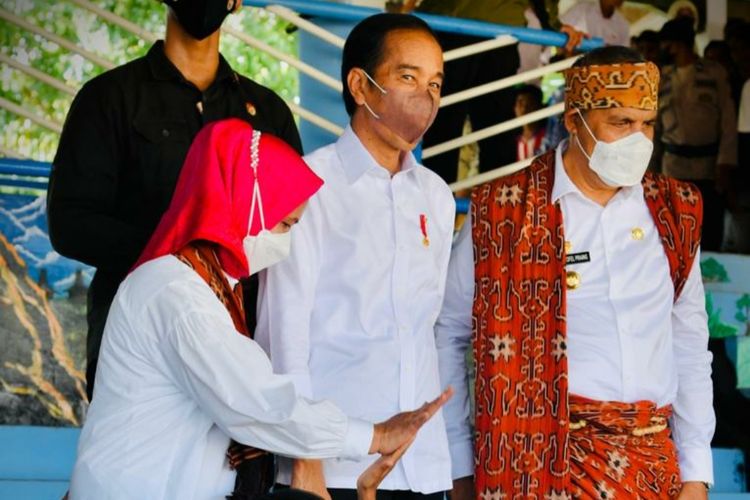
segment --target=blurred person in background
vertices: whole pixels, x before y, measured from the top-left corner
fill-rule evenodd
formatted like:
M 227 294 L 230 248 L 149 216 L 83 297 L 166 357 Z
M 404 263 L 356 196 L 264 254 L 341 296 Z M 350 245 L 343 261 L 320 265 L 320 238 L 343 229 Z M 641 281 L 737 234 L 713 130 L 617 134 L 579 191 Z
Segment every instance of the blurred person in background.
M 723 40 L 712 40 L 706 47 L 704 51 L 704 59 L 716 62 L 722 65 L 728 74 L 733 100 L 736 106 L 739 106 L 742 89 L 743 81 L 740 75 L 739 70 L 732 57 L 731 53 L 731 49 L 728 43 Z
M 658 32 L 651 30 L 645 30 L 636 37 L 635 44 L 635 49 L 643 56 L 645 60 L 659 64 L 660 50 L 659 36 Z
M 690 19 L 679 18 L 666 23 L 659 32 L 663 63 L 660 96 L 660 106 L 656 130 L 655 153 L 652 162 L 665 175 L 694 183 L 702 193 L 704 208 L 702 248 L 707 251 L 720 251 L 723 241 L 725 208 L 731 197 L 731 174 L 737 163 L 737 128 L 736 113 L 727 73 L 720 64 L 699 57 L 694 50 L 695 33 Z
M 628 46 L 630 41 L 629 32 L 629 24 L 625 18 L 619 10 L 622 6 L 625 0 L 600 0 L 593 2 L 584 0 L 577 3 L 561 15 L 561 21 L 592 37 L 602 38 L 607 45 L 613 45 Z
M 534 157 L 543 152 L 543 146 L 546 133 L 546 120 L 542 119 L 522 126 L 521 133 L 516 137 L 517 157 L 518 161 Z M 520 117 L 543 108 L 543 93 L 541 89 L 534 85 L 525 85 L 517 89 L 514 111 L 516 117 Z

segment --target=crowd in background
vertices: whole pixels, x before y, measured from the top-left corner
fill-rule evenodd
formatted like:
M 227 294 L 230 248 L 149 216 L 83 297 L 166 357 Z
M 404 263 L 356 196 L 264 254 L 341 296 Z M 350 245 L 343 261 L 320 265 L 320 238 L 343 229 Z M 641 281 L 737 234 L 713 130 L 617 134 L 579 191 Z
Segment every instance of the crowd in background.
M 738 18 L 729 18 L 725 26 L 722 40 L 709 40 L 700 53 L 701 35 L 695 32 L 700 23 L 697 9 L 689 2 L 675 2 L 682 7 L 670 10 L 671 19 L 659 31 L 647 30 L 629 38 L 629 45 L 646 59 L 658 64 L 663 74 L 655 152 L 650 169 L 696 183 L 703 194 L 705 215 L 703 245 L 704 250 L 750 253 L 750 195 L 748 171 L 750 161 L 747 151 L 748 118 L 750 103 L 750 88 L 746 84 L 750 76 L 750 21 Z M 518 137 L 518 160 L 540 153 L 558 143 L 566 135 L 559 118 L 553 117 L 545 124 L 524 126 Z M 609 21 L 586 25 L 585 21 L 577 21 L 576 27 L 585 31 L 592 24 L 596 29 L 595 36 L 601 36 L 607 43 L 616 38 L 615 27 L 622 26 L 626 34 L 629 26 L 621 23 L 622 17 L 616 10 Z M 535 91 L 525 86 L 517 89 L 515 112 L 517 116 L 539 109 L 545 104 L 537 99 L 532 107 L 523 105 Z M 581 18 L 577 12 L 594 10 L 596 3 L 581 2 L 562 15 L 562 19 Z M 539 147 L 532 151 L 529 147 L 531 136 Z M 553 94 L 547 103 L 558 102 L 560 96 Z M 607 2 L 599 1 L 603 13 Z
M 556 2 L 528 2 L 528 7 L 514 18 L 509 12 L 506 19 L 495 19 L 492 8 L 481 8 L 478 1 L 406 2 L 404 9 L 559 31 L 568 34 L 571 44 L 556 50 L 526 43 L 493 50 L 447 63 L 443 96 L 542 66 L 575 55 L 580 36 L 601 38 L 606 45 L 628 45 L 639 52 L 644 59 L 658 64 L 663 74 L 652 170 L 696 184 L 703 195 L 705 218 L 702 249 L 750 254 L 750 194 L 748 170 L 747 134 L 750 129 L 750 89 L 745 84 L 750 77 L 750 21 L 739 18 L 728 18 L 722 40 L 709 40 L 706 32 L 698 32 L 705 23 L 694 4 L 686 0 L 673 2 L 667 14 L 668 20 L 659 31 L 648 29 L 631 36 L 631 27 L 621 11 L 625 0 L 580 1 L 558 16 Z M 467 121 L 476 131 L 562 101 L 562 89 L 544 92 L 538 79 L 510 89 L 493 92 L 465 102 L 441 108 L 435 123 L 425 137 L 425 148 L 459 136 Z M 559 117 L 553 117 L 479 141 L 478 172 L 485 172 L 517 161 L 529 159 L 557 146 L 568 135 Z M 449 183 L 456 180 L 458 173 L 458 150 L 452 150 L 425 160 L 425 164 L 437 172 Z M 476 40 L 463 35 L 440 34 L 445 51 L 467 45 Z

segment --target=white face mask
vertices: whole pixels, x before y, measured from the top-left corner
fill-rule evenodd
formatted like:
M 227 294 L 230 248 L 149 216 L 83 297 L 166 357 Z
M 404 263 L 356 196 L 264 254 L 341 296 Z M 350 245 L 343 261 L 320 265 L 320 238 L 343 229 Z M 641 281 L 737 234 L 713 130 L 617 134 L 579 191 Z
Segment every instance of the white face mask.
M 647 169 L 653 150 L 653 142 L 640 131 L 609 143 L 598 140 L 593 134 L 580 111 L 577 110 L 586 129 L 596 143 L 590 157 L 586 152 L 576 135 L 575 139 L 580 149 L 588 159 L 590 168 L 610 187 L 624 187 L 636 185 L 640 183 Z
M 251 226 L 254 218 L 256 203 L 257 204 L 261 223 L 261 231 L 255 236 L 247 235 L 243 240 L 243 249 L 249 265 L 249 274 L 254 274 L 285 259 L 290 254 L 291 246 L 291 232 L 273 233 L 268 230 L 265 225 L 263 206 L 258 179 L 258 149 L 261 135 L 259 131 L 253 131 L 251 162 L 255 175 L 248 230 Z

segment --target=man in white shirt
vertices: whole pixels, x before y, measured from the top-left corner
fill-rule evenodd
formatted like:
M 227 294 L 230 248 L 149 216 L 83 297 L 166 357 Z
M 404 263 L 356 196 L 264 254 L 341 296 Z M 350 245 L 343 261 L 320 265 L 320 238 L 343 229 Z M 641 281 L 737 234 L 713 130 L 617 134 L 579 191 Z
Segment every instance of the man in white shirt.
M 472 199 L 471 222 L 462 229 L 451 256 L 444 307 L 437 324 L 437 335 L 448 343 L 468 346 L 473 334 L 476 381 L 475 450 L 477 495 L 486 498 L 706 498 L 706 484 L 713 482 L 710 442 L 715 428 L 707 322 L 699 261 L 701 202 L 697 188 L 685 182 L 645 173 L 651 155 L 659 87 L 659 69 L 625 47 L 605 47 L 585 55 L 566 74 L 564 123 L 572 138 L 534 162 L 527 170 L 476 187 Z M 464 449 L 471 442 L 466 401 L 466 371 L 458 369 L 444 379 L 456 388 L 456 399 L 443 410 L 448 421 L 464 417 L 464 442 L 451 442 L 451 449 Z
M 418 164 L 411 152 L 436 116 L 443 75 L 442 51 L 429 27 L 417 17 L 399 14 L 379 14 L 362 21 L 349 35 L 343 53 L 344 100 L 352 121 L 338 141 L 307 156 L 306 161 L 326 184 L 308 206 L 305 217 L 297 228 L 290 258 L 262 276 L 257 339 L 268 351 L 276 372 L 290 375 L 302 395 L 331 400 L 353 417 L 366 418 L 392 414 L 394 409 L 416 408 L 439 393 L 441 385 L 437 361 L 442 347 L 435 339 L 434 326 L 441 307 L 454 223 L 455 202 L 449 189 L 438 175 Z M 420 432 L 410 449 L 380 487 L 379 496 L 406 498 L 426 496 L 438 498 L 452 487 L 451 463 L 444 419 L 438 413 Z M 301 461 L 281 465 L 278 481 L 338 499 L 355 498 L 356 477 L 371 463 L 369 458 L 347 460 Z M 454 473 L 471 475 L 471 456 L 461 471 L 454 463 Z
M 625 0 L 599 0 L 597 1 L 580 1 L 560 16 L 562 22 L 588 34 L 589 36 L 602 38 L 607 45 L 629 46 L 629 24 L 619 10 Z

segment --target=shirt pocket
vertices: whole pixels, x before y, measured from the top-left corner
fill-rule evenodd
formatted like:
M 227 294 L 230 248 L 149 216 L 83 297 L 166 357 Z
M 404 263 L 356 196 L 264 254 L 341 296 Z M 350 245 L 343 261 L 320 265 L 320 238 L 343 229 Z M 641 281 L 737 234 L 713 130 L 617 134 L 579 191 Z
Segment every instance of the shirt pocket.
M 160 116 L 156 113 L 138 113 L 134 119 L 133 126 L 135 133 L 134 156 L 135 164 L 141 184 L 141 192 L 150 199 L 162 206 L 162 210 L 166 209 L 173 193 L 177 180 L 192 140 L 192 135 L 187 123 L 180 119 Z

